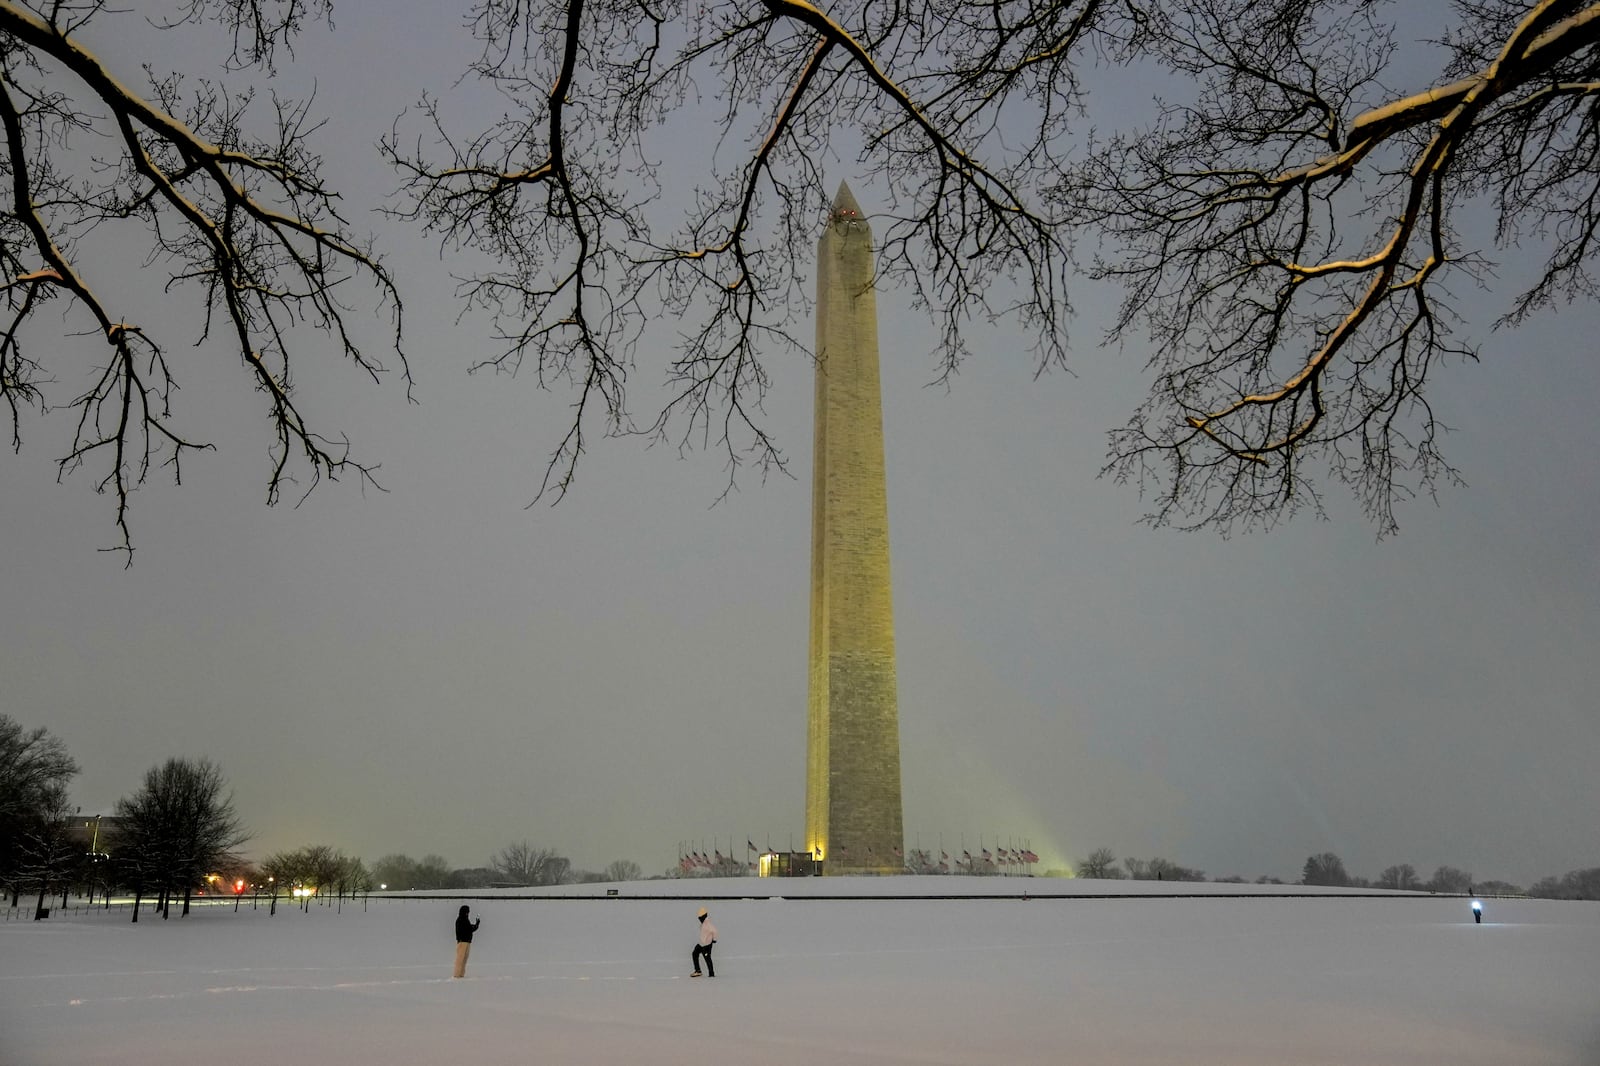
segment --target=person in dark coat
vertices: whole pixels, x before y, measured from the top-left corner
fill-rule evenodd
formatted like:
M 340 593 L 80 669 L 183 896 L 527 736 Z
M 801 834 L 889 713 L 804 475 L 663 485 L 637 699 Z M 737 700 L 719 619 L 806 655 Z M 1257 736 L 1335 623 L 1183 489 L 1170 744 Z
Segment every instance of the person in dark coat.
M 469 905 L 461 905 L 455 924 L 456 948 L 454 978 L 464 978 L 466 966 L 474 934 L 481 924 L 481 919 L 469 920 Z

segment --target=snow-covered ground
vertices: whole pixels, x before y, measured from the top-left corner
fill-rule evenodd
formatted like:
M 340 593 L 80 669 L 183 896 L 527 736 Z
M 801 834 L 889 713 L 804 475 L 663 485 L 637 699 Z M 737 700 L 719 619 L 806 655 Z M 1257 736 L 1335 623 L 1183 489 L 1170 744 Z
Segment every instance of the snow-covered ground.
M 414 895 L 334 908 L 199 909 L 186 920 L 97 912 L 0 923 L 0 1066 L 136 1066 L 194 1061 L 265 1063 L 776 1063 L 1367 1064 L 1600 1065 L 1600 903 L 1489 899 L 1482 926 L 1459 898 L 1226 897 L 1220 893 L 1303 890 L 1250 886 L 943 878 L 862 880 L 652 882 L 536 893 L 599 898 L 534 898 L 517 891 L 466 900 L 483 921 L 465 981 L 449 979 L 456 899 Z M 715 980 L 687 978 L 699 901 L 705 900 L 720 931 Z M 1017 893 L 1013 899 L 827 899 L 952 891 Z M 1187 896 L 1093 898 L 1105 890 Z

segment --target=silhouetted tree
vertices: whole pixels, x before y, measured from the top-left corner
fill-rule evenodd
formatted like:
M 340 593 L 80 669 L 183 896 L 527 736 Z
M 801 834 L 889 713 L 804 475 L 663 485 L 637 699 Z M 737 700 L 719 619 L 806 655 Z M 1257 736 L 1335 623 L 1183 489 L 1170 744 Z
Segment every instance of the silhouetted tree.
M 182 73 L 149 69 L 143 92 L 120 76 L 134 72 L 135 56 L 96 56 L 84 42 L 107 13 L 106 5 L 19 1 L 0 5 L 0 31 L 7 45 L 0 59 L 0 118 L 9 152 L 1 172 L 9 189 L 0 213 L 0 267 L 5 315 L 0 335 L 0 396 L 12 409 L 13 443 L 20 445 L 19 404 L 72 413 L 75 432 L 59 466 L 63 474 L 91 465 L 99 488 L 113 497 L 123 550 L 132 552 L 126 520 L 130 494 L 157 462 L 171 464 L 175 479 L 187 454 L 209 445 L 190 440 L 173 419 L 170 403 L 178 386 L 166 337 L 174 319 L 158 303 L 129 307 L 110 249 L 142 231 L 149 269 L 162 272 L 169 298 L 191 297 L 238 359 L 244 382 L 260 394 L 274 433 L 268 488 L 269 502 L 298 468 L 313 485 L 323 477 L 369 473 L 333 435 L 321 433 L 305 420 L 293 390 L 294 326 L 309 326 L 327 335 L 313 346 L 341 354 L 374 378 L 384 367 L 350 333 L 348 306 L 334 291 L 362 278 L 398 310 L 398 298 L 386 269 L 349 230 L 306 139 L 317 123 L 305 106 L 275 95 L 275 116 L 247 122 L 251 92 L 236 76 L 245 67 L 270 75 L 274 58 L 314 8 L 331 15 L 331 0 L 188 0 L 174 25 L 220 20 L 232 28 L 233 55 L 219 56 L 233 72 L 218 78 L 184 78 Z M 70 356 L 93 368 L 65 401 L 48 398 Z M 407 370 L 395 335 L 391 345 L 403 377 Z M 115 29 L 97 26 L 103 40 L 114 40 Z
M 310 862 L 304 848 L 289 851 L 277 852 L 268 855 L 260 863 L 261 872 L 281 889 L 291 891 L 308 883 L 315 883 Z
M 1347 484 L 1381 531 L 1394 528 L 1393 502 L 1452 479 L 1426 391 L 1437 367 L 1475 351 L 1451 333 L 1451 293 L 1491 280 L 1487 242 L 1542 256 L 1537 277 L 1509 298 L 1502 325 L 1594 292 L 1597 4 L 1584 0 L 1462 0 L 1426 22 L 1441 64 L 1426 90 L 1396 96 L 1390 67 L 1412 51 L 1372 0 L 1062 0 L 1050 4 L 772 0 L 643 6 L 622 0 L 477 0 L 462 7 L 483 49 L 460 81 L 496 89 L 503 104 L 481 128 L 466 127 L 431 97 L 382 144 L 404 188 L 396 209 L 465 257 L 464 302 L 491 315 L 503 343 L 483 364 L 574 385 L 573 417 L 552 450 L 542 486 L 564 492 L 593 433 L 642 433 L 723 447 L 733 470 L 785 461 L 759 420 L 768 360 L 802 350 L 804 256 L 834 191 L 824 170 L 842 151 L 882 198 L 879 271 L 936 320 L 944 375 L 969 356 L 968 323 L 1002 316 L 1021 323 L 1040 369 L 1065 363 L 1071 245 L 1103 246 L 1090 271 L 1128 287 L 1111 335 L 1152 352 L 1150 395 L 1112 440 L 1109 471 L 1154 493 L 1153 522 L 1224 528 L 1270 524 L 1304 506 L 1320 511 L 1322 481 Z M 115 49 L 117 17 L 142 17 L 109 5 L 18 0 L 0 6 L 0 121 L 6 136 L 0 388 L 19 445 L 22 404 L 75 419 L 61 471 L 88 466 L 113 500 L 124 549 L 129 495 L 157 461 L 178 461 L 196 447 L 170 413 L 179 371 L 163 332 L 177 315 L 119 301 L 104 248 L 141 229 L 150 269 L 219 324 L 274 428 L 268 499 L 299 469 L 317 479 L 369 471 L 301 415 L 297 323 L 327 332 L 332 349 L 375 378 L 382 365 L 357 338 L 343 294 L 361 279 L 378 307 L 399 303 L 388 271 L 344 221 L 307 138 L 316 123 L 308 108 L 278 94 L 264 119 L 247 104 L 307 19 L 331 16 L 332 0 L 184 0 L 173 33 L 220 21 L 227 69 L 206 80 L 152 68 L 142 95 L 112 73 L 138 60 L 85 49 L 90 34 Z M 1082 73 L 1104 59 L 1171 88 L 1149 129 L 1092 130 Z M 625 392 L 641 354 L 659 353 L 666 403 L 637 413 Z M 718 145 L 695 176 L 660 171 L 659 139 Z M 63 350 L 94 369 L 57 374 Z M 1489 216 L 1488 238 L 1460 219 Z M 404 377 L 400 339 L 384 333 Z
M 373 862 L 370 873 L 374 883 L 385 887 L 390 890 L 408 890 L 416 887 L 416 861 L 410 857 L 402 854 L 388 854 Z
M 471 868 L 461 868 L 451 871 L 448 887 L 458 889 L 486 888 L 495 883 L 499 875 L 498 871 L 492 867 L 483 866 Z
M 1184 867 L 1170 860 L 1160 857 L 1155 857 L 1148 860 L 1141 860 L 1129 858 L 1122 860 L 1127 869 L 1129 878 L 1136 880 L 1184 881 L 1205 881 L 1204 872 Z
M 1115 240 L 1095 272 L 1127 287 L 1113 339 L 1147 338 L 1154 380 L 1148 400 L 1112 442 L 1112 472 L 1155 489 L 1157 522 L 1219 527 L 1268 525 L 1302 507 L 1321 512 L 1320 479 L 1347 485 L 1382 532 L 1395 528 L 1393 504 L 1457 477 L 1439 451 L 1440 426 L 1425 393 L 1437 366 L 1472 358 L 1474 346 L 1452 334 L 1453 292 L 1472 291 L 1494 275 L 1466 218 L 1492 217 L 1495 241 L 1545 258 L 1542 273 L 1512 297 L 1499 325 L 1512 325 L 1571 298 L 1592 299 L 1599 182 L 1592 164 L 1595 136 L 1596 4 L 1582 0 L 1467 0 L 1429 13 L 1429 31 L 1445 58 L 1438 78 L 1421 93 L 1393 95 L 1385 70 L 1409 49 L 1384 17 L 1393 7 L 1355 0 L 1182 0 L 1149 7 L 1134 47 L 1197 85 L 1165 106 L 1151 129 L 1106 138 L 1062 181 L 1063 218 Z
M 1385 868 L 1380 875 L 1376 887 L 1388 889 L 1415 890 L 1422 887 L 1414 869 L 1410 864 L 1400 864 Z
M 173 758 L 147 772 L 140 790 L 116 803 L 119 824 L 114 854 L 121 855 L 124 867 L 134 872 L 140 886 L 158 889 L 163 917 L 169 916 L 169 895 L 176 890 L 183 893 L 183 913 L 187 915 L 192 892 L 206 873 L 232 860 L 231 851 L 249 838 L 233 808 L 220 768 L 208 760 Z M 138 917 L 137 901 L 133 921 Z
M 555 885 L 567 883 L 571 861 L 558 855 L 551 849 L 535 848 L 525 840 L 503 848 L 492 860 L 493 867 L 507 880 L 526 885 Z
M 412 872 L 413 878 L 413 887 L 420 889 L 437 889 L 450 887 L 450 879 L 453 871 L 447 860 L 440 855 L 429 853 L 418 860 Z
M 66 841 L 67 785 L 79 769 L 61 740 L 41 727 L 28 731 L 7 715 L 0 714 L 0 887 L 10 895 L 14 906 L 23 887 L 38 887 L 42 901 L 46 885 L 55 881 L 67 868 L 73 850 Z
M 603 879 L 612 882 L 627 882 L 639 880 L 643 874 L 640 865 L 630 860 L 617 860 L 608 865 L 604 872 Z
M 370 891 L 372 883 L 370 874 L 361 858 L 341 855 L 333 881 L 337 897 L 353 897 L 357 894 Z
M 1562 879 L 1562 889 L 1570 898 L 1596 900 L 1600 900 L 1600 866 L 1567 872 Z
M 1431 892 L 1464 893 L 1471 891 L 1472 877 L 1469 872 L 1446 865 L 1440 865 L 1425 887 Z
M 1541 898 L 1600 900 L 1600 867 L 1570 871 L 1559 878 L 1553 876 L 1542 878 L 1528 889 L 1528 895 Z
M 1185 867 L 1175 862 L 1163 858 L 1151 859 L 1149 872 L 1153 873 L 1157 880 L 1172 881 L 1202 882 L 1206 880 L 1204 871 L 1198 869 Z
M 36 891 L 35 921 L 44 915 L 48 896 L 53 889 L 61 889 L 64 895 L 69 883 L 85 864 L 86 857 L 81 846 L 70 833 L 71 818 L 63 795 L 59 802 L 41 809 L 31 817 L 20 820 L 20 831 L 15 838 L 16 884 Z
M 1075 872 L 1078 877 L 1096 879 L 1118 879 L 1123 877 L 1123 872 L 1117 865 L 1117 859 L 1111 848 L 1101 847 L 1094 850 L 1085 858 L 1079 861 Z
M 327 845 L 313 845 L 290 851 L 274 853 L 261 862 L 261 871 L 286 889 L 308 889 L 320 896 L 331 896 L 337 900 L 371 888 L 371 877 L 362 861 Z M 309 907 L 309 895 L 302 902 Z
M 1305 885 L 1330 886 L 1349 886 L 1351 881 L 1342 861 L 1337 855 L 1331 852 L 1325 852 L 1308 857 L 1303 868 L 1301 883 Z

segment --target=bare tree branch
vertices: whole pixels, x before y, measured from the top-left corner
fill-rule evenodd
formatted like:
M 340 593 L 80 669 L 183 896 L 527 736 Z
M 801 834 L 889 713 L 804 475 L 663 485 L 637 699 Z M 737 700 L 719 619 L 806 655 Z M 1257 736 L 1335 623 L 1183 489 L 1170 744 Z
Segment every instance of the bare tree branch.
M 252 142 L 244 128 L 253 92 L 236 96 L 209 82 L 186 83 L 180 74 L 152 80 L 149 99 L 131 90 L 72 35 L 103 11 L 103 4 L 33 4 L 0 0 L 0 117 L 7 144 L 1 176 L 12 192 L 0 222 L 0 266 L 13 282 L 4 288 L 7 317 L 0 335 L 0 390 L 12 412 L 12 447 L 20 449 L 19 403 L 77 410 L 75 437 L 59 468 L 63 477 L 93 462 L 102 471 L 98 489 L 113 496 L 121 550 L 131 559 L 130 497 L 158 460 L 179 480 L 184 453 L 206 447 L 176 429 L 171 406 L 177 384 L 152 322 L 129 321 L 145 307 L 114 311 L 110 279 L 92 277 L 100 261 L 93 238 L 104 222 L 142 221 L 150 241 L 150 262 L 168 268 L 169 289 L 194 288 L 208 321 L 222 324 L 254 385 L 264 396 L 275 439 L 267 497 L 273 503 L 300 462 L 311 476 L 307 488 L 351 470 L 372 484 L 372 467 L 352 460 L 347 443 L 330 440 L 310 424 L 292 394 L 290 327 L 303 322 L 331 336 L 337 351 L 376 380 L 385 368 L 352 335 L 339 286 L 364 275 L 393 311 L 392 343 L 403 378 L 410 378 L 400 344 L 400 303 L 392 278 L 370 249 L 354 240 L 306 142 L 313 129 L 306 106 L 276 99 L 273 139 Z M 45 358 L 28 353 L 29 325 L 47 298 L 65 294 L 90 320 L 110 352 L 88 387 L 64 406 L 47 402 Z M 218 19 L 232 30 L 234 66 L 269 65 L 310 12 L 330 10 L 325 0 L 190 0 L 174 25 Z M 91 135 L 116 149 L 110 158 L 77 149 L 74 138 Z
M 1270 524 L 1306 505 L 1320 512 L 1319 472 L 1350 485 L 1383 534 L 1395 529 L 1394 502 L 1457 477 L 1438 451 L 1441 426 L 1424 395 L 1430 372 L 1441 360 L 1477 357 L 1474 348 L 1452 339 L 1451 276 L 1480 280 L 1485 263 L 1458 235 L 1452 219 L 1485 194 L 1497 204 L 1502 240 L 1551 227 L 1558 236 L 1547 270 L 1506 319 L 1516 321 L 1560 292 L 1585 291 L 1594 227 L 1593 106 L 1600 5 L 1566 0 L 1471 4 L 1451 47 L 1453 79 L 1434 89 L 1382 101 L 1379 79 L 1397 48 L 1389 31 L 1360 0 L 1285 0 L 1249 5 L 1230 0 L 1188 0 L 1151 19 L 1148 55 L 1201 82 L 1194 99 L 1166 107 L 1158 127 L 1106 141 L 1057 188 L 1058 201 L 1078 224 L 1106 229 L 1120 241 L 1096 262 L 1097 276 L 1121 280 L 1128 293 L 1112 337 L 1150 336 L 1155 379 L 1149 399 L 1112 441 L 1108 473 L 1156 490 L 1152 522 L 1223 529 Z
M 490 129 L 465 140 L 448 129 L 435 100 L 423 100 L 421 132 L 394 131 L 384 149 L 404 179 L 408 206 L 399 211 L 453 248 L 485 254 L 498 264 L 463 280 L 465 298 L 493 317 L 505 348 L 484 366 L 509 373 L 530 367 L 540 388 L 570 382 L 575 394 L 569 428 L 548 460 L 537 497 L 568 490 L 594 417 L 608 434 L 634 433 L 724 452 L 731 479 L 749 461 L 763 471 L 783 467 L 783 453 L 761 425 L 769 359 L 810 352 L 793 328 L 809 308 L 804 280 L 833 186 L 821 168 L 842 145 L 857 153 L 848 176 L 885 195 L 881 274 L 909 285 L 917 304 L 941 320 L 940 373 L 953 373 L 966 353 L 962 329 L 972 317 L 1014 317 L 1031 329 L 1040 367 L 1064 363 L 1068 255 L 1060 223 L 1040 209 L 1054 147 L 1079 90 L 1066 58 L 1078 40 L 1132 6 L 1084 0 L 1053 4 L 937 5 L 938 11 L 862 2 L 821 7 L 802 0 L 765 0 L 759 5 L 573 0 L 557 11 L 529 0 L 480 0 L 472 10 L 484 52 L 470 73 L 498 88 L 515 111 Z M 641 347 L 673 350 L 654 400 L 638 418 L 627 391 Z M 664 174 L 657 147 L 665 135 L 706 143 L 705 167 L 693 175 Z M 1031 113 L 1020 123 L 1000 118 L 1009 107 Z

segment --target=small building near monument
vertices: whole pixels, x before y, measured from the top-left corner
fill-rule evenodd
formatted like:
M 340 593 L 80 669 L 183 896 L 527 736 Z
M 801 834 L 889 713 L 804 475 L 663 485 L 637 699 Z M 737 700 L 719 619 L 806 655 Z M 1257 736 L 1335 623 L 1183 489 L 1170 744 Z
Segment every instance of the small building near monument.
M 817 859 L 809 852 L 788 852 L 766 851 L 759 856 L 757 871 L 759 877 L 801 877 L 819 875 L 823 872 L 823 862 Z

